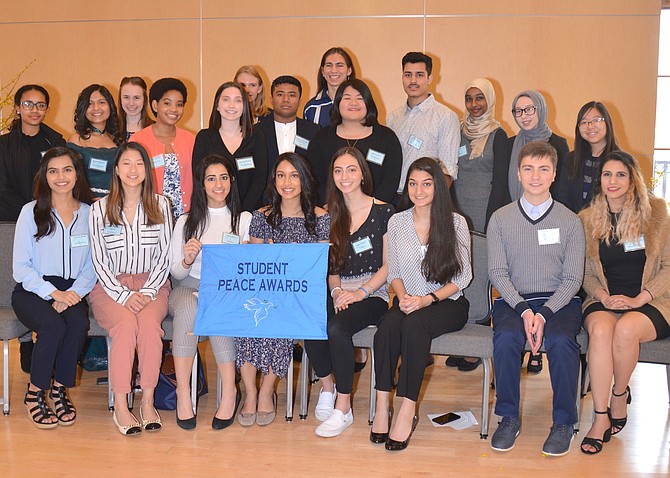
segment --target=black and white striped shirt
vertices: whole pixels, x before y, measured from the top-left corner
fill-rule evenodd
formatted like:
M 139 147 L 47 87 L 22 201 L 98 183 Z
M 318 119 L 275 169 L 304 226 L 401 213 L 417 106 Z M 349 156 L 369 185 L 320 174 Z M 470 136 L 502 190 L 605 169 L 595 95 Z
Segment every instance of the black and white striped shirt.
M 124 304 L 133 291 L 122 285 L 116 277 L 120 274 L 139 274 L 150 272 L 149 277 L 139 292 L 155 299 L 157 292 L 168 278 L 170 267 L 169 247 L 172 233 L 172 215 L 168 200 L 163 196 L 155 195 L 165 219 L 163 224 L 147 225 L 146 215 L 140 202 L 132 223 L 128 223 L 126 216 L 122 214 L 123 223 L 120 227 L 111 225 L 104 218 L 108 195 L 92 205 L 89 220 L 89 226 L 93 264 L 100 283 L 109 296 L 119 303 Z

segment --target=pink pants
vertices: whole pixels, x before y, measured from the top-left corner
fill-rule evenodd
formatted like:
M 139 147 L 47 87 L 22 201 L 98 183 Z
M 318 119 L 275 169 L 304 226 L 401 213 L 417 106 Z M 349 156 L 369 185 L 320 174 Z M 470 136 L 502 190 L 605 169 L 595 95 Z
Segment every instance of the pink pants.
M 113 300 L 104 290 L 98 281 L 89 296 L 94 316 L 98 322 L 109 334 L 112 340 L 111 351 L 109 359 L 109 376 L 114 393 L 129 393 L 131 389 L 131 378 L 136 346 L 137 348 L 141 389 L 151 389 L 156 387 L 162 358 L 162 338 L 164 334 L 161 324 L 167 314 L 170 283 L 167 281 L 159 290 L 156 298 L 137 314 L 132 313 L 129 309 Z M 120 274 L 117 278 L 121 284 L 135 291 L 139 291 L 146 281 L 149 272 L 141 274 Z

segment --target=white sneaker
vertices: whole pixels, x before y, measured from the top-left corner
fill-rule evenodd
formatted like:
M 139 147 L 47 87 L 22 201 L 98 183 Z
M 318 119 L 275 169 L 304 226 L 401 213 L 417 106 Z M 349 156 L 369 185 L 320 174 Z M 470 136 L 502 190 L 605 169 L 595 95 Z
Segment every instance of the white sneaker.
M 315 431 L 316 435 L 323 437 L 335 437 L 339 435 L 347 428 L 353 424 L 353 416 L 351 408 L 345 415 L 341 410 L 334 409 L 327 420 L 323 421 L 323 423 L 317 427 Z
M 315 410 L 315 416 L 318 420 L 323 422 L 329 418 L 334 409 L 337 394 L 336 387 L 333 392 L 326 392 L 321 388 L 318 401 Z

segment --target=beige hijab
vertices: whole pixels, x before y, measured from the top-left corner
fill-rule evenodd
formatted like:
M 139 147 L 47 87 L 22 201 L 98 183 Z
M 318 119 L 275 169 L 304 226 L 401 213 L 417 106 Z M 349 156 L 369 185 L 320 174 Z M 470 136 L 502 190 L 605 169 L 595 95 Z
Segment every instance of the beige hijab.
M 502 126 L 493 116 L 496 99 L 495 91 L 490 81 L 484 78 L 475 78 L 467 83 L 464 90 L 464 94 L 471 88 L 478 88 L 483 94 L 487 103 L 487 109 L 485 113 L 477 118 L 473 117 L 466 108 L 462 125 L 462 131 L 464 135 L 470 142 L 471 150 L 470 159 L 474 159 L 481 156 L 490 134 Z

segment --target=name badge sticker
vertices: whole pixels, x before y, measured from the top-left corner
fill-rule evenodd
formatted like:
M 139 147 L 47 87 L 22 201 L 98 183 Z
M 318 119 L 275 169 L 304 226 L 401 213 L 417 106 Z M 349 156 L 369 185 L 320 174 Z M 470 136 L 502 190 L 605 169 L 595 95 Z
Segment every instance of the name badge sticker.
M 89 165 L 89 169 L 102 172 L 106 172 L 107 168 L 107 160 L 94 158 L 91 158 Z
M 160 154 L 152 158 L 152 162 L 154 169 L 158 168 L 166 166 L 165 165 L 164 155 Z
M 624 252 L 632 252 L 645 249 L 645 239 L 643 234 L 638 240 L 634 242 L 630 241 L 625 242 L 624 245 Z
M 370 148 L 368 151 L 367 155 L 366 160 L 374 164 L 376 164 L 380 166 L 383 165 L 384 160 L 385 156 L 385 153 L 380 152 Z
M 370 238 L 367 236 L 357 241 L 352 242 L 352 246 L 356 255 L 373 249 L 373 247 Z
M 252 156 L 248 156 L 248 157 L 237 158 L 235 159 L 238 170 L 242 171 L 243 170 L 255 169 L 255 165 L 254 160 Z
M 298 135 L 296 135 L 294 141 L 294 145 L 303 149 L 306 150 L 308 149 L 310 141 L 305 138 Z
M 551 229 L 543 229 L 537 231 L 538 235 L 538 241 L 539 245 L 545 245 L 560 244 L 560 228 L 553 228 Z
M 409 138 L 408 140 L 408 144 L 417 150 L 421 148 L 423 141 L 423 140 L 419 138 L 412 134 Z
M 223 244 L 240 244 L 240 239 L 239 235 L 234 234 L 230 233 L 224 233 L 222 241 Z
M 108 235 L 120 235 L 122 230 L 122 226 L 118 225 L 106 225 L 103 230 L 103 234 Z
M 467 149 L 466 145 L 463 145 L 459 147 L 458 152 L 458 157 L 461 157 L 466 155 L 467 153 Z
M 70 236 L 70 244 L 72 248 L 81 247 L 85 247 L 89 245 L 88 236 L 88 234 L 84 234 L 80 235 L 76 235 Z

